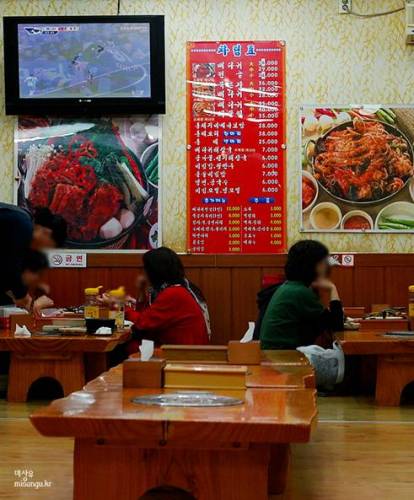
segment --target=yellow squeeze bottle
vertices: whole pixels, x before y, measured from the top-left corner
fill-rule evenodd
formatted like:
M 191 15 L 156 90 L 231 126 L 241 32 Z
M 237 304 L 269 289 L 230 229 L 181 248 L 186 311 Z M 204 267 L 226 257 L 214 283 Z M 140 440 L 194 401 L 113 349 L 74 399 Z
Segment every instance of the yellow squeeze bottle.
M 116 325 L 118 329 L 122 329 L 124 325 L 125 315 L 125 302 L 126 294 L 125 289 L 122 285 L 116 289 L 108 291 L 108 295 L 110 298 L 110 302 L 109 319 L 114 319 Z
M 410 330 L 414 332 L 414 285 L 410 285 L 408 289 L 409 294 L 408 307 L 408 318 L 410 325 Z
M 92 287 L 84 289 L 85 296 L 84 313 L 84 319 L 100 319 L 100 304 L 98 300 L 102 286 Z

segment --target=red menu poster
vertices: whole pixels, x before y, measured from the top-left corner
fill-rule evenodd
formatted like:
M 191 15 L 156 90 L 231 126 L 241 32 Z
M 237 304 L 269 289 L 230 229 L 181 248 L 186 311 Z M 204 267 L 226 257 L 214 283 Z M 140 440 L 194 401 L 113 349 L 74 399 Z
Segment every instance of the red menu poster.
M 285 41 L 234 41 L 230 42 L 188 42 L 187 47 L 187 116 L 188 250 L 193 253 L 271 253 L 284 252 L 286 248 L 285 158 Z

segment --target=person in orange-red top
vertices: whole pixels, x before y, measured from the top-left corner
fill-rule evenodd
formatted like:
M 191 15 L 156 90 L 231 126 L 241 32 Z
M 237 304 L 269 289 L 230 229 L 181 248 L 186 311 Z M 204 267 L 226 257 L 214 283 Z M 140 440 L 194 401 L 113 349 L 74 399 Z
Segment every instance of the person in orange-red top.
M 144 274 L 137 278 L 138 294 L 135 310 L 129 307 L 126 308 L 126 319 L 132 321 L 134 325 L 134 337 L 128 346 L 128 353 L 137 352 L 143 338 L 155 341 L 156 347 L 165 344 L 200 345 L 208 344 L 210 334 L 209 317 L 206 303 L 200 291 L 186 279 L 183 265 L 177 254 L 169 248 L 161 247 L 145 253 L 143 257 Z

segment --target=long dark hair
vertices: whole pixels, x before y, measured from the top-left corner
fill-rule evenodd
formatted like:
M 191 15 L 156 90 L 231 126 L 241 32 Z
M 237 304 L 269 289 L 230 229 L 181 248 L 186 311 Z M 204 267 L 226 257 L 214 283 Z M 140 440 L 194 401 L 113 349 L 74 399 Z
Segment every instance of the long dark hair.
M 152 286 L 155 290 L 159 290 L 162 285 L 170 285 L 179 284 L 183 285 L 185 282 L 185 273 L 183 265 L 178 255 L 172 250 L 166 247 L 161 247 L 147 252 L 143 255 L 143 262 L 145 271 Z
M 288 281 L 301 281 L 308 287 L 317 277 L 316 268 L 318 264 L 329 256 L 329 251 L 327 247 L 318 241 L 310 240 L 301 240 L 294 244 L 289 250 L 285 267 L 285 274 Z
M 144 268 L 149 279 L 150 283 L 157 295 L 162 286 L 181 285 L 189 288 L 199 300 L 205 302 L 205 298 L 201 290 L 193 283 L 186 279 L 184 267 L 178 255 L 174 251 L 167 247 L 162 247 L 148 251 L 144 254 L 143 259 Z

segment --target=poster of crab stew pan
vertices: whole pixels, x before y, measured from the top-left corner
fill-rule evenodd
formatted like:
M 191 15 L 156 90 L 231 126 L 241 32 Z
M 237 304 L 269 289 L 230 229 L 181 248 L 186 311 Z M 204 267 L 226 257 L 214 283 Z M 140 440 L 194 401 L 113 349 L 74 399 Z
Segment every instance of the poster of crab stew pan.
M 16 154 L 17 204 L 32 211 L 40 207 L 46 207 L 65 218 L 68 224 L 68 235 L 67 248 L 93 251 L 114 249 L 127 250 L 143 250 L 159 246 L 158 214 L 159 154 L 158 155 L 160 129 L 157 116 L 132 116 L 119 118 L 102 118 L 72 119 L 20 117 L 15 131 Z
M 301 108 L 301 210 L 303 231 L 386 232 L 414 232 L 414 154 L 413 150 L 414 136 L 414 107 L 365 105 L 357 107 L 325 107 L 305 106 Z

